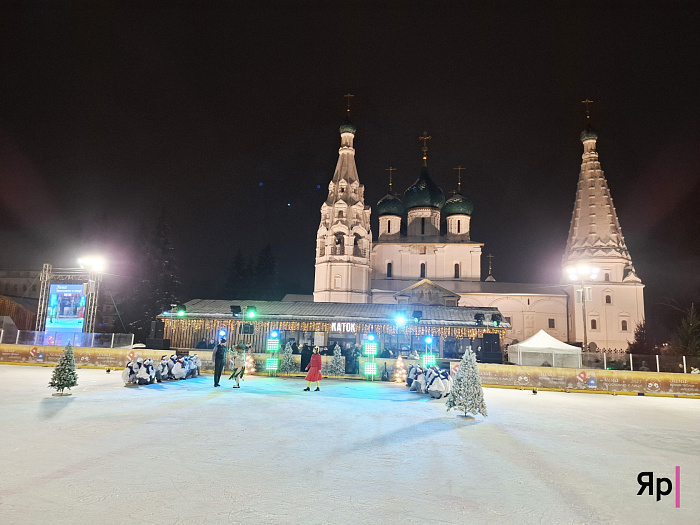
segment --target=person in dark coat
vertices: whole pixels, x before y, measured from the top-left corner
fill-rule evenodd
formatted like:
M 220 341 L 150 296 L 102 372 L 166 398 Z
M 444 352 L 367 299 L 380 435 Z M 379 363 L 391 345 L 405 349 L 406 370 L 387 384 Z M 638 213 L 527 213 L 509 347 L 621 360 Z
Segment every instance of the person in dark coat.
M 347 344 L 343 350 L 342 349 L 342 354 L 345 360 L 345 374 L 351 374 L 354 369 L 354 365 L 352 361 L 352 348 Z
M 310 387 L 312 382 L 316 382 L 317 386 L 316 391 L 320 391 L 320 381 L 323 377 L 321 373 L 322 365 L 322 359 L 320 355 L 317 346 L 313 351 L 309 364 L 307 365 L 308 373 L 305 379 L 307 380 L 308 384 L 307 388 L 304 389 L 304 391 L 310 391 Z
M 221 337 L 220 343 L 214 347 L 212 355 L 212 359 L 215 365 L 214 378 L 214 387 L 220 387 L 219 381 L 225 365 L 226 359 L 226 355 L 228 350 L 226 346 L 226 339 Z
M 301 362 L 300 371 L 302 372 L 306 371 L 308 365 L 311 359 L 312 353 L 312 349 L 306 344 L 304 344 L 301 351 Z
M 292 354 L 298 354 L 300 353 L 298 345 L 296 342 L 293 342 L 291 346 L 292 348 Z

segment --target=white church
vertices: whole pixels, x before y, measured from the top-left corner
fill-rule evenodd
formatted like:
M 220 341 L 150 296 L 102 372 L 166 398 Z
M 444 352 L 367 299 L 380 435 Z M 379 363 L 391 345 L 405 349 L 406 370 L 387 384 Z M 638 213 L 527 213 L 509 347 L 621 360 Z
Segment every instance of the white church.
M 496 307 L 510 326 L 504 344 L 522 341 L 543 330 L 561 341 L 587 343 L 590 349 L 625 350 L 633 338 L 636 325 L 644 319 L 643 285 L 636 273 L 624 239 L 596 148 L 597 135 L 590 126 L 582 133 L 583 155 L 570 231 L 562 260 L 562 278 L 559 284 L 498 283 L 490 273 L 486 281 L 481 280 L 482 243 L 471 239 L 470 226 L 473 204 L 459 190 L 448 198 L 430 177 L 427 159 L 427 132 L 423 138 L 423 164 L 418 179 L 399 196 L 391 191 L 378 201 L 379 233 L 374 241 L 370 226 L 371 207 L 365 204 L 364 186 L 360 182 L 355 162 L 355 127 L 348 118 L 340 127 L 341 144 L 338 161 L 326 200 L 321 207 L 321 219 L 317 235 L 313 302 Z

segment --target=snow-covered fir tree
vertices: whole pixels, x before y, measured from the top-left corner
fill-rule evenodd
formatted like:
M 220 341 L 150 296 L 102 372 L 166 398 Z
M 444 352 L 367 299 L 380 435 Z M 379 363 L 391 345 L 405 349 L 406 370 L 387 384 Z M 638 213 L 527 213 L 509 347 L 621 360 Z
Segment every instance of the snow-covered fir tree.
M 336 343 L 333 353 L 333 357 L 330 364 L 328 368 L 328 375 L 340 376 L 345 374 L 345 365 L 340 346 Z
M 73 349 L 70 342 L 65 348 L 57 366 L 53 369 L 53 374 L 48 386 L 57 389 L 58 393 L 63 393 L 64 389 L 70 389 L 78 384 L 76 379 L 78 379 Z
M 280 365 L 280 372 L 288 374 L 297 370 L 298 366 L 294 361 L 293 356 L 293 351 L 291 343 L 288 341 L 283 351 L 282 357 Z
M 475 355 L 469 347 L 465 352 L 461 361 L 450 392 L 446 402 L 447 410 L 454 408 L 464 411 L 465 416 L 469 413 L 476 415 L 481 414 L 487 417 L 487 410 L 485 405 L 482 385 Z

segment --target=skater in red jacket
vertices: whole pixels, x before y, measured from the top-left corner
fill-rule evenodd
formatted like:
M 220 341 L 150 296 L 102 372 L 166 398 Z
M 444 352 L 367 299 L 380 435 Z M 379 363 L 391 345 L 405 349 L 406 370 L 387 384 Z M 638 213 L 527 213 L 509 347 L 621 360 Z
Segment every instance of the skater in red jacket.
M 316 382 L 317 386 L 316 391 L 320 391 L 320 380 L 323 378 L 321 374 L 322 363 L 322 359 L 319 353 L 319 348 L 315 347 L 309 363 L 306 368 L 309 371 L 305 379 L 308 381 L 308 386 L 303 391 L 310 391 L 311 382 Z

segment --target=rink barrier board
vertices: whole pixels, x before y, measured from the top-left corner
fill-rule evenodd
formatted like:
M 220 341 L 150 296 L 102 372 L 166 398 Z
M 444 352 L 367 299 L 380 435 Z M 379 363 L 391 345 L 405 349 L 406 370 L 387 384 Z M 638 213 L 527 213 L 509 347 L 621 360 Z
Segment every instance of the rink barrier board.
M 597 393 L 633 395 L 693 397 L 700 396 L 700 374 L 690 374 L 568 368 L 538 367 L 488 364 L 479 365 L 482 384 L 486 386 L 561 391 L 580 393 Z M 100 368 L 123 369 L 127 362 L 138 357 L 151 358 L 156 362 L 160 361 L 161 356 L 174 354 L 176 349 L 166 350 L 117 348 L 100 348 L 74 347 L 76 365 L 81 368 Z M 48 366 L 57 364 L 63 352 L 63 347 L 33 345 L 12 345 L 2 344 L 0 348 L 0 363 Z M 202 361 L 202 372 L 208 372 L 212 366 L 210 350 L 189 349 L 190 354 L 198 353 Z M 375 358 L 380 373 L 374 379 L 379 381 L 385 362 L 391 378 L 395 359 Z M 269 354 L 255 353 L 254 357 L 257 362 L 262 362 Z M 331 362 L 333 356 L 321 356 L 325 366 Z M 292 372 L 288 377 L 302 377 L 306 373 Z M 352 375 L 337 377 L 356 379 L 365 377 Z M 416 361 L 404 360 L 407 368 Z M 259 366 L 257 374 L 266 375 L 265 371 Z M 294 354 L 295 362 L 300 363 L 300 355 Z M 450 367 L 454 368 L 459 362 L 451 362 Z M 278 376 L 285 377 L 287 373 L 277 372 Z M 360 358 L 360 365 L 366 359 Z

